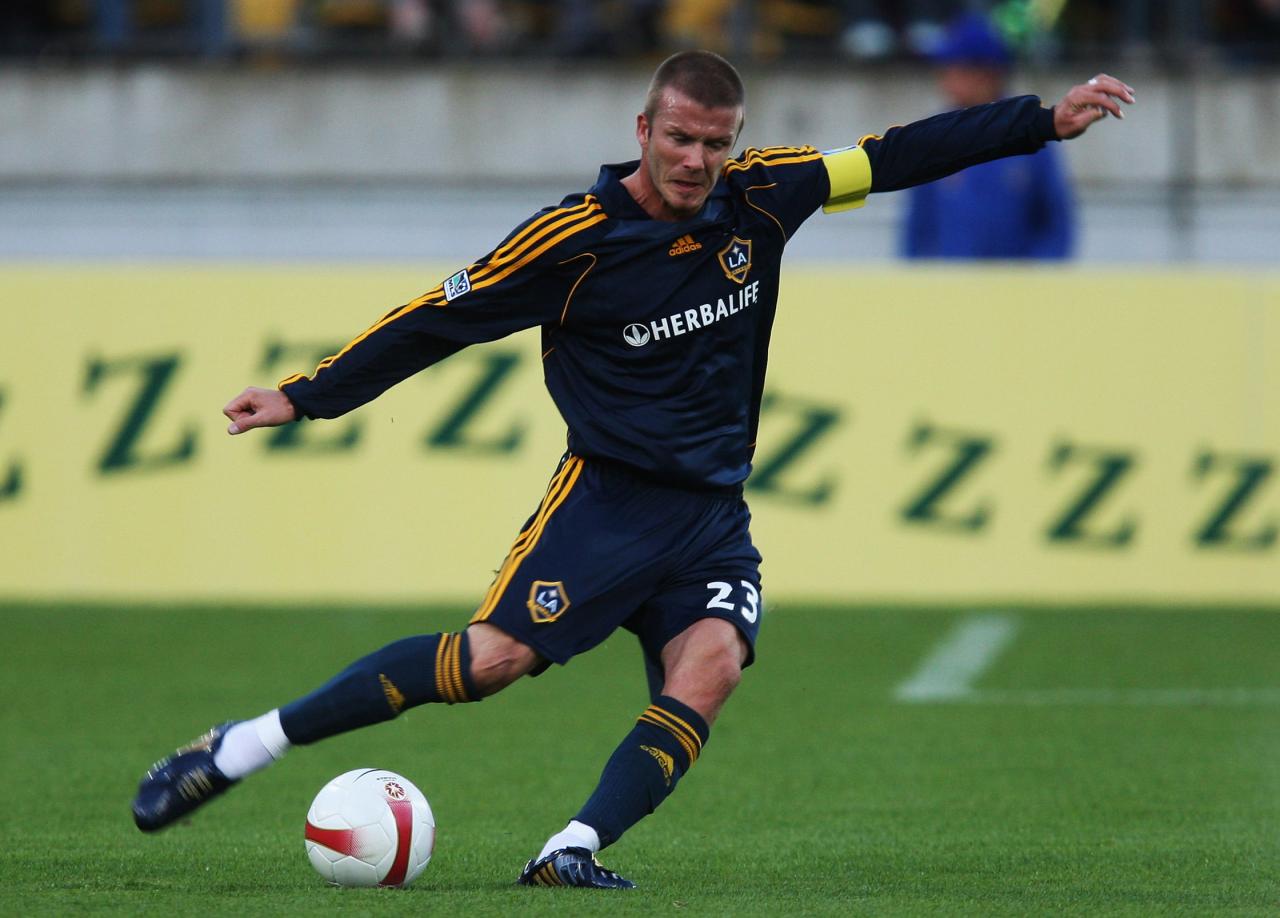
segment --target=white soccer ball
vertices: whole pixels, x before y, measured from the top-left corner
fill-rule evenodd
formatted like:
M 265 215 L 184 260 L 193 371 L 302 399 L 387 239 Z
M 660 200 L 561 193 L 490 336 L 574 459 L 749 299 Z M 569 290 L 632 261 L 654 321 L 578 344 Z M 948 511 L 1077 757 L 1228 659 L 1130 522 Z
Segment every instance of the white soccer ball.
M 407 886 L 423 872 L 432 857 L 435 838 L 435 820 L 427 799 L 417 787 L 401 775 L 386 770 L 363 768 L 340 774 L 321 789 L 308 811 L 305 832 L 305 848 L 311 864 L 326 881 L 343 887 Z

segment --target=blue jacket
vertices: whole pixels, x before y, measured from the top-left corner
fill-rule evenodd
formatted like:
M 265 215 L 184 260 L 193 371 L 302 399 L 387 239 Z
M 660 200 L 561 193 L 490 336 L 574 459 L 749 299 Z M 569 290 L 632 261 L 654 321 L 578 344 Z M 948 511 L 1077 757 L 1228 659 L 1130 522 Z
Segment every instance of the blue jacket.
M 909 193 L 907 217 L 903 225 L 902 252 L 906 258 L 968 259 L 1065 259 L 1071 257 L 1075 239 L 1074 203 L 1056 148 L 1044 147 L 1034 154 L 991 161 L 974 166 L 940 180 L 913 188 Z

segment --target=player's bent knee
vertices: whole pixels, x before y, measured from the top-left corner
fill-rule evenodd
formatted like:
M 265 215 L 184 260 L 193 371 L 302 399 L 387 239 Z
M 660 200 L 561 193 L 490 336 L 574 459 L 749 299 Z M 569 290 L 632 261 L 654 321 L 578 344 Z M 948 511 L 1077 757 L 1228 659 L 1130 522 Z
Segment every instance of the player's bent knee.
M 695 710 L 709 723 L 713 722 L 721 707 L 740 683 L 745 653 L 743 641 L 736 628 L 724 622 L 708 620 L 692 627 L 671 642 L 663 655 L 666 672 L 663 693 L 679 700 Z
M 701 680 L 705 686 L 706 691 L 719 700 L 721 703 L 729 697 L 741 681 L 742 669 L 735 647 L 721 652 L 714 656 L 705 667 L 701 675 Z
M 539 656 L 533 649 L 497 628 L 485 623 L 476 623 L 469 626 L 467 630 L 470 646 L 470 674 L 476 688 L 482 697 L 494 694 L 533 670 L 539 661 Z
M 670 673 L 663 687 L 663 694 L 673 697 L 697 711 L 708 724 L 712 723 L 741 680 L 741 667 L 735 655 L 725 654 L 718 655 L 706 661 L 702 667 L 680 669 Z

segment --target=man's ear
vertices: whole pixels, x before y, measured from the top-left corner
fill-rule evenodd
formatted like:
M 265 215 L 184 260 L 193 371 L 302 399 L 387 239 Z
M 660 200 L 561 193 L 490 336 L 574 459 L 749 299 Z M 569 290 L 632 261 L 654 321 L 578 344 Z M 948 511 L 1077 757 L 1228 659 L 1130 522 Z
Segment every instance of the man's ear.
M 647 144 L 651 136 L 652 128 L 646 115 L 642 112 L 636 116 L 636 138 L 642 147 Z

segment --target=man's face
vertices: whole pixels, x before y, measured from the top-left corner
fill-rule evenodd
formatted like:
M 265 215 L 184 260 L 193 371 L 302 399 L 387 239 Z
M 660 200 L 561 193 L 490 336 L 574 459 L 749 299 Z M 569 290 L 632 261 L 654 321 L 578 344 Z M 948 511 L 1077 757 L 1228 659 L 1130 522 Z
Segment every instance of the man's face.
M 743 119 L 742 107 L 707 108 L 675 89 L 667 87 L 651 120 L 642 114 L 637 117 L 637 136 L 642 152 L 642 168 L 660 203 L 661 219 L 680 220 L 691 218 L 701 210 L 731 152 Z

